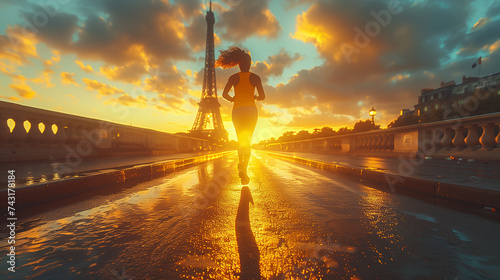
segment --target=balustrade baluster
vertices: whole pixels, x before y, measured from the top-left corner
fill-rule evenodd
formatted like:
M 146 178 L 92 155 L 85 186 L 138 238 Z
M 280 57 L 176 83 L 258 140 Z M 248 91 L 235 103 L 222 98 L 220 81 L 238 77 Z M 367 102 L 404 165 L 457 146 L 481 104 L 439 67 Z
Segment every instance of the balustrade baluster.
M 79 126 L 78 126 L 77 130 L 76 130 L 78 138 L 78 142 L 82 141 L 83 140 L 88 140 L 93 146 L 92 139 L 88 139 L 88 137 L 86 136 L 93 134 L 91 133 L 95 133 L 92 131 L 92 127 L 88 125 L 81 125 Z M 85 131 L 85 135 L 84 133 Z
M 465 131 L 463 127 L 460 127 L 455 130 L 455 136 L 453 139 L 453 144 L 458 151 L 459 151 L 463 150 L 465 146 L 464 135 L 464 131 Z
M 147 146 L 147 138 L 145 134 L 143 133 L 139 133 L 137 134 L 138 138 L 138 142 L 140 147 L 142 148 L 146 148 Z M 189 141 L 187 144 L 187 145 L 189 149 Z
M 11 134 L 10 141 L 8 141 L 12 144 L 17 145 L 22 145 L 25 143 L 28 136 L 28 132 L 27 134 L 25 127 L 24 129 L 24 123 L 25 119 L 23 118 L 14 117 L 13 119 L 15 123 L 15 126 Z
M 68 124 L 67 129 L 66 127 L 67 137 L 67 143 L 71 145 L 78 143 L 79 139 L 79 137 L 77 133 L 77 129 L 76 125 L 74 125 Z
M 371 149 L 372 145 L 372 138 L 368 136 L 366 138 L 365 151 L 369 151 Z
M 43 140 L 43 136 L 42 133 L 39 128 L 40 121 L 37 119 L 33 119 L 29 120 L 31 124 L 31 127 L 28 133 L 28 136 L 26 140 L 26 143 L 31 146 L 40 146 Z
M 390 146 L 390 138 L 388 134 L 384 134 L 383 137 L 383 139 L 382 144 L 383 142 L 382 150 L 389 151 L 390 149 L 389 144 Z
M 133 144 L 133 135 L 132 133 L 128 131 L 124 131 L 123 134 L 124 134 L 123 137 L 124 143 L 127 147 L 131 147 Z
M 45 140 L 48 146 L 55 147 L 56 145 L 55 143 L 56 135 L 53 130 L 54 121 L 49 121 L 45 122 L 46 127 L 44 132 Z
M 64 146 L 65 145 L 68 138 L 66 124 L 60 122 L 56 122 L 55 124 L 57 127 L 57 133 L 56 133 L 54 141 L 56 145 L 60 146 Z
M 389 137 L 389 150 L 393 151 L 394 149 L 394 141 L 395 135 L 393 134 L 392 133 Z
M 52 130 L 51 123 L 48 121 L 42 121 L 37 124 L 37 129 L 39 129 L 40 133 L 40 138 L 39 145 L 42 146 L 52 146 L 53 144 L 54 134 Z M 44 127 L 43 131 L 41 131 L 40 126 Z
M 482 136 L 481 136 L 479 140 L 482 146 L 482 149 L 490 151 L 491 149 L 492 151 L 495 144 L 494 131 L 494 127 L 493 123 L 489 123 L 481 126 L 483 130 Z
M 473 150 L 473 151 L 477 150 L 479 144 L 480 144 L 479 140 L 479 136 L 477 132 L 478 128 L 476 125 L 471 125 L 473 126 L 467 126 L 466 129 L 468 129 L 468 134 L 466 138 L 465 139 L 465 143 L 466 143 L 469 150 Z
M 449 151 L 453 146 L 452 129 L 448 127 L 449 128 L 445 128 L 443 136 L 441 140 L 441 144 L 445 150 Z
M 120 132 L 116 130 L 114 130 L 110 133 L 112 133 L 111 144 L 112 147 L 119 147 L 120 145 Z
M 370 141 L 369 148 L 370 151 L 374 151 L 375 150 L 376 142 L 376 138 L 373 136 L 369 136 Z
M 135 147 L 135 137 L 134 133 L 127 131 L 128 132 L 124 132 L 126 137 L 125 138 L 126 142 L 129 147 Z M 180 143 L 183 143 L 181 140 Z
M 138 134 L 134 132 L 132 133 L 131 134 L 131 141 L 134 147 L 139 147 L 140 145 L 140 138 Z M 183 140 L 182 144 L 185 145 L 185 143 Z
M 377 151 L 381 150 L 382 144 L 383 139 L 381 135 L 376 135 L 374 136 L 376 140 L 375 149 Z
M 438 128 L 437 128 L 432 131 L 432 141 L 435 150 L 439 150 L 443 147 L 442 146 L 441 142 L 444 136 L 444 132 L 442 129 Z

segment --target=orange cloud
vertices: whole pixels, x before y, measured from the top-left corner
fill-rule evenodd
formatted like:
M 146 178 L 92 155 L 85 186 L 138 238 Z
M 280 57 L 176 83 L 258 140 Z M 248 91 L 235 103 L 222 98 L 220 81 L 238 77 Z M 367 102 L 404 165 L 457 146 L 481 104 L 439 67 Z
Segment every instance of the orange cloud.
M 122 65 L 127 62 L 137 62 L 143 60 L 142 53 L 136 51 L 138 46 L 142 48 L 147 57 L 158 59 L 168 59 L 183 60 L 192 58 L 192 54 L 185 37 L 184 23 L 187 21 L 179 11 L 179 7 L 169 1 L 121 1 L 119 5 L 96 5 L 87 15 L 79 15 L 75 13 L 58 13 L 50 18 L 47 24 L 39 29 L 36 33 L 36 38 L 50 47 L 69 53 L 75 53 L 81 59 L 101 60 L 111 65 Z M 38 11 L 34 9 L 22 13 L 27 18 L 33 18 Z M 199 3 L 194 3 L 197 7 L 193 9 L 199 9 Z M 103 14 L 109 15 L 106 18 L 99 16 Z
M 23 98 L 27 99 L 31 99 L 35 97 L 36 96 L 36 92 L 32 90 L 33 89 L 29 86 L 25 84 L 10 84 L 9 87 L 15 90 L 18 94 L 20 96 Z
M 43 62 L 43 66 L 46 67 L 53 65 L 53 64 L 52 60 L 47 60 Z
M 51 75 L 55 72 L 49 68 L 45 68 L 42 72 L 42 74 L 37 78 L 31 79 L 29 80 L 37 84 L 42 84 L 46 87 L 48 88 L 53 87 L 56 85 L 52 83 L 51 82 Z
M 491 54 L 496 51 L 496 50 L 500 48 L 500 40 L 497 40 L 496 42 L 490 45 L 488 45 L 482 48 L 488 50 L 490 54 Z
M 13 101 L 21 101 L 22 99 L 15 96 L 9 96 L 11 97 L 0 95 L 0 98 L 7 99 Z
M 85 65 L 82 61 L 76 60 L 75 62 L 78 66 L 79 64 L 80 69 L 88 73 L 94 72 L 93 71 L 93 67 L 92 69 L 91 65 Z
M 86 78 L 82 78 L 83 82 L 87 85 L 87 89 L 90 90 L 94 90 L 98 91 L 99 95 L 103 96 L 107 96 L 119 93 L 124 94 L 126 93 L 122 90 L 117 88 L 110 85 L 107 85 L 103 83 L 99 82 L 95 80 L 91 80 Z
M 324 26 L 320 25 L 314 23 L 309 21 L 308 14 L 304 13 L 297 17 L 297 27 L 296 31 L 292 36 L 292 38 L 302 41 L 306 43 L 312 43 L 319 48 L 325 48 L 328 41 L 332 39 L 331 35 L 328 32 Z
M 238 4 L 228 9 L 218 6 L 220 19 L 217 24 L 222 30 L 220 37 L 223 39 L 233 41 L 243 41 L 247 38 L 255 35 L 269 39 L 276 39 L 283 29 L 274 15 L 268 8 L 268 1 L 262 0 L 253 0 L 251 1 L 239 1 Z
M 344 59 L 342 46 L 344 42 L 351 43 L 353 35 L 350 31 L 355 24 L 351 20 L 333 17 L 328 14 L 319 4 L 315 4 L 307 11 L 297 16 L 296 25 L 296 30 L 292 37 L 293 38 L 304 42 L 313 44 L 321 55 L 330 60 L 338 62 Z
M 0 59 L 6 59 L 13 63 L 17 65 L 30 64 L 29 58 L 37 58 L 39 57 L 37 52 L 36 45 L 38 42 L 37 40 L 31 33 L 23 32 L 21 26 L 15 25 L 17 26 L 9 26 L 6 30 L 6 35 L 0 35 Z
M 52 52 L 53 56 L 50 59 L 43 61 L 43 66 L 47 67 L 50 66 L 54 65 L 54 64 L 59 62 L 61 58 L 60 56 L 60 52 L 56 50 L 53 50 Z
M 158 94 L 157 97 L 152 99 L 151 101 L 156 104 L 155 107 L 157 109 L 164 112 L 169 111 L 174 111 L 178 113 L 179 114 L 183 114 L 188 115 L 193 113 L 194 112 L 187 111 L 181 108 L 181 107 L 185 102 L 183 99 L 174 97 L 164 94 Z M 158 103 L 166 105 L 167 107 L 158 104 Z
M 60 57 L 60 52 L 56 50 L 53 50 L 52 52 L 54 56 L 52 57 L 51 58 L 52 61 L 56 63 L 58 63 L 59 62 L 61 58 Z
M 406 79 L 410 77 L 410 75 L 408 74 L 398 74 L 390 78 L 390 82 L 394 82 L 403 81 L 401 80 Z
M 274 38 L 278 38 L 277 37 L 281 30 L 281 26 L 280 26 L 278 21 L 272 12 L 268 9 L 267 9 L 262 12 L 263 17 L 265 23 L 266 21 L 266 28 L 259 28 L 256 30 L 258 35 L 262 37 Z
M 162 112 L 169 112 L 173 111 L 172 109 L 164 106 L 158 105 L 153 106 L 158 110 Z
M 266 61 L 260 62 L 256 62 L 253 68 L 255 72 L 259 74 L 264 82 L 266 82 L 269 76 L 282 76 L 284 69 L 292 65 L 293 63 L 302 59 L 302 57 L 297 53 L 292 56 L 282 48 L 279 53 L 275 55 L 269 56 Z
M 147 107 L 147 103 L 148 99 L 145 96 L 141 95 L 135 98 L 134 98 L 127 94 L 123 94 L 117 98 L 112 98 L 105 102 L 107 104 L 112 103 L 110 102 L 118 103 L 124 106 L 130 106 L 143 108 Z
M 141 76 L 147 72 L 146 68 L 146 64 L 142 62 L 135 62 L 133 63 L 126 63 L 125 65 L 112 67 L 107 65 L 100 68 L 100 72 L 104 74 L 108 79 L 113 80 L 117 80 L 129 83 L 136 85 L 141 85 L 141 79 L 140 81 Z
M 16 66 L 11 64 L 5 63 L 4 61 L 0 60 L 0 72 L 1 72 L 7 75 L 13 75 L 14 72 L 16 72 Z
M 472 31 L 476 31 L 475 30 L 479 29 L 485 25 L 491 20 L 488 19 L 490 18 L 485 17 L 481 18 L 476 22 L 472 28 Z
M 72 84 L 76 86 L 80 86 L 79 85 L 74 79 L 75 73 L 62 72 L 60 73 L 61 79 L 63 84 Z
M 144 90 L 149 91 L 155 92 L 161 94 L 166 94 L 178 97 L 182 97 L 184 94 L 188 93 L 188 80 L 183 77 L 184 73 L 179 72 L 175 66 L 171 64 L 167 64 L 161 66 L 157 68 L 152 77 L 148 78 L 144 81 Z

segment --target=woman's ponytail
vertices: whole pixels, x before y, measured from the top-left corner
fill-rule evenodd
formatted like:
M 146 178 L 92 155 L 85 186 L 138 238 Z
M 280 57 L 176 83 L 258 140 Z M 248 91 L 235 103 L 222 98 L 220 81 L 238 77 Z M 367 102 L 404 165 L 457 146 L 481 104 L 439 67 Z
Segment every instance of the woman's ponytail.
M 230 68 L 234 67 L 244 61 L 248 60 L 249 54 L 248 54 L 243 50 L 238 47 L 234 46 L 230 46 L 227 50 L 221 50 L 218 58 L 215 63 L 214 68 L 216 67 L 220 67 L 224 69 Z

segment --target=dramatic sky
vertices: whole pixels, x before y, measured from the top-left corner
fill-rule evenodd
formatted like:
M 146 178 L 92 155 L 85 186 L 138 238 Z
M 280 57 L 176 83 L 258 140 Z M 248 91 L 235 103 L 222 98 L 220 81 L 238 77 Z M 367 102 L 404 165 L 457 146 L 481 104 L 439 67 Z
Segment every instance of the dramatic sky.
M 437 88 L 441 81 L 455 80 L 459 84 L 463 75 L 479 75 L 477 70 L 470 67 L 482 55 L 481 76 L 500 71 L 500 1 L 482 0 L 279 0 L 220 0 L 213 3 L 215 15 L 216 51 L 235 45 L 250 51 L 253 61 L 252 71 L 261 76 L 267 96 L 266 100 L 258 105 L 260 118 L 254 137 L 254 142 L 281 135 L 284 131 L 331 127 L 352 126 L 356 121 L 370 118 L 368 111 L 373 106 L 377 111 L 376 122 L 384 127 L 398 116 L 402 108 L 413 108 L 422 88 Z M 198 0 L 0 0 L 0 100 L 52 110 L 169 132 L 181 132 L 191 129 L 198 108 L 202 81 L 206 30 L 205 14 L 209 1 Z M 230 116 L 231 104 L 220 98 L 222 118 L 232 140 L 235 136 Z M 234 69 L 217 69 L 217 82 L 219 97 L 229 75 L 239 70 Z

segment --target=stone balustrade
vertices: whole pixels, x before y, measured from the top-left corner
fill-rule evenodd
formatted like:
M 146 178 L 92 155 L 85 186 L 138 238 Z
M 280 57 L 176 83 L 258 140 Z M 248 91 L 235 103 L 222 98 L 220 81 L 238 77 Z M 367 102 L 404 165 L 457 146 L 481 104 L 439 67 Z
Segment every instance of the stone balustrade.
M 500 113 L 489 114 L 415 125 L 334 136 L 329 137 L 308 139 L 296 141 L 270 144 L 256 148 L 271 150 L 306 152 L 335 153 L 386 156 L 398 156 L 402 154 L 409 154 L 422 157 L 426 156 L 445 157 L 456 156 L 479 159 L 500 160 Z
M 169 153 L 198 151 L 205 149 L 208 145 L 206 140 L 180 135 L 161 132 L 153 130 L 107 122 L 101 120 L 77 116 L 0 101 L 0 161 L 29 160 L 64 157 L 71 153 L 76 153 L 81 156 L 109 155 L 118 154 L 171 152 Z

